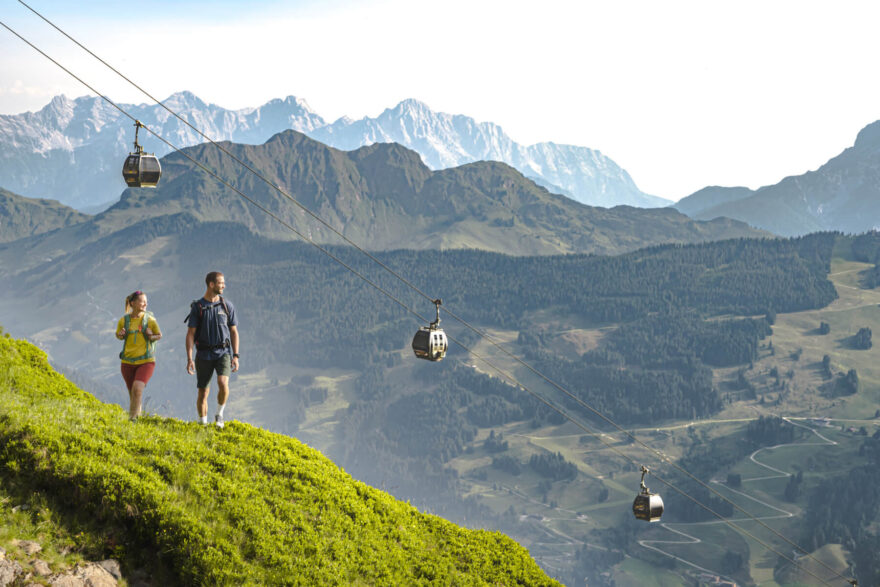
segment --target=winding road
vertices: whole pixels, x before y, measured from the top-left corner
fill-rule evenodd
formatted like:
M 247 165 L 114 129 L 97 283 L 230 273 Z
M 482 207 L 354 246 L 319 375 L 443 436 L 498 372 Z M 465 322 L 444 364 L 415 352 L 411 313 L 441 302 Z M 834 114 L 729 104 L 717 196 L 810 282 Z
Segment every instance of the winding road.
M 729 491 L 779 513 L 774 515 L 737 518 L 690 523 L 660 523 L 661 527 L 686 539 L 684 540 L 638 540 L 639 545 L 643 547 L 673 559 L 681 563 L 703 572 L 733 580 L 720 572 L 708 569 L 693 561 L 682 558 L 662 549 L 659 545 L 671 545 L 694 544 L 702 542 L 700 539 L 681 530 L 674 528 L 716 525 L 731 522 L 737 523 L 758 520 L 764 521 L 788 518 L 795 516 L 796 514 L 775 506 L 748 493 L 731 488 L 717 479 L 712 479 L 711 483 L 725 487 Z M 827 438 L 814 428 L 795 422 L 791 417 L 781 417 L 786 421 L 795 426 L 808 430 L 823 442 L 807 442 L 785 443 L 759 449 L 753 452 L 748 459 L 774 474 L 742 479 L 742 483 L 764 481 L 775 479 L 791 477 L 792 473 L 787 472 L 757 460 L 757 455 L 761 452 L 796 446 L 814 446 L 837 445 L 838 443 Z

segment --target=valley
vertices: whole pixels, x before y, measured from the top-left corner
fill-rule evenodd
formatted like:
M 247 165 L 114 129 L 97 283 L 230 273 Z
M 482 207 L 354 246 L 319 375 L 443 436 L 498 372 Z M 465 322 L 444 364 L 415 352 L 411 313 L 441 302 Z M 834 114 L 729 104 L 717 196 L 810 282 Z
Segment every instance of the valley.
M 743 583 L 781 581 L 806 567 L 787 568 L 790 545 L 749 519 L 743 536 L 649 476 L 649 487 L 663 493 L 668 510 L 661 525 L 641 525 L 630 516 L 641 464 L 726 518 L 739 519 L 732 501 L 811 550 L 844 553 L 844 559 L 865 569 L 858 546 L 845 536 L 871 527 L 823 531 L 825 511 L 807 503 L 841 472 L 833 451 L 842 451 L 849 471 L 868 466 L 880 377 L 870 351 L 857 348 L 857 333 L 877 325 L 876 236 L 821 233 L 793 239 L 766 239 L 763 233 L 729 221 L 695 222 L 672 210 L 592 209 L 552 195 L 504 165 L 479 164 L 433 173 L 413 153 L 394 145 L 376 145 L 348 153 L 332 149 L 290 131 L 261 146 L 229 146 L 317 210 L 354 241 L 369 242 L 381 263 L 444 301 L 443 325 L 454 340 L 447 360 L 433 365 L 413 359 L 408 340 L 433 309 L 419 294 L 309 220 L 272 190 L 240 174 L 228 177 L 308 234 L 339 262 L 309 244 L 296 242 L 220 185 L 201 179 L 185 157 L 166 156 L 164 186 L 149 192 L 126 191 L 119 203 L 93 218 L 70 217 L 60 225 L 0 245 L 0 325 L 38 344 L 71 379 L 103 400 L 123 405 L 114 328 L 125 295 L 141 288 L 165 334 L 157 355 L 159 366 L 143 397 L 147 412 L 190 420 L 194 411 L 194 380 L 184 372 L 183 320 L 208 268 L 222 268 L 241 319 L 242 371 L 234 377 L 228 417 L 294 437 L 317 449 L 358 479 L 458 524 L 502 530 L 524 545 L 548 573 L 568 584 L 688 584 L 705 572 Z M 801 446 L 793 440 L 818 418 L 836 445 Z M 787 446 L 761 452 L 760 461 L 779 470 L 771 480 L 749 456 L 779 443 Z M 679 464 L 720 494 L 683 479 L 671 464 Z M 58 217 L 55 204 L 40 203 L 31 218 Z M 218 168 L 217 154 L 196 146 L 190 152 Z
M 669 466 L 609 427 L 499 348 L 445 317 L 443 325 L 473 352 L 454 346 L 444 363 L 429 365 L 413 360 L 408 345 L 414 326 L 399 313 L 380 310 L 385 302 L 306 245 L 271 241 L 231 225 L 199 224 L 181 231 L 168 223 L 134 254 L 116 248 L 106 257 L 98 249 L 71 253 L 51 274 L 38 267 L 15 279 L 18 289 L 48 277 L 58 283 L 77 281 L 68 272 L 86 269 L 87 285 L 73 289 L 58 308 L 47 291 L 16 289 L 0 298 L 0 320 L 15 336 L 22 332 L 49 351 L 57 365 L 76 373 L 75 380 L 104 399 L 122 404 L 112 333 L 114 304 L 133 283 L 152 283 L 151 305 L 167 336 L 160 346 L 160 368 L 147 390 L 146 410 L 190 419 L 193 381 L 182 372 L 182 324 L 187 299 L 198 295 L 197 280 L 188 278 L 199 268 L 223 258 L 231 298 L 243 312 L 242 335 L 248 349 L 242 372 L 234 378 L 230 417 L 290 435 L 316 448 L 362 480 L 429 511 L 469 526 L 498 528 L 516 538 L 551 575 L 572 584 L 579 572 L 593 583 L 625 585 L 681 584 L 709 571 L 746 583 L 783 577 L 775 555 L 721 523 L 700 519 L 699 509 L 649 480 L 668 502 L 662 525 L 641 526 L 628 513 L 640 479 L 634 463 L 644 463 L 667 478 Z M 880 403 L 873 352 L 851 349 L 851 338 L 860 327 L 878 328 L 878 292 L 860 285 L 872 265 L 854 260 L 851 237 L 820 235 L 795 241 L 730 241 L 686 247 L 661 247 L 617 257 L 506 257 L 477 252 L 383 252 L 383 261 L 419 282 L 436 284 L 449 304 L 509 352 L 541 370 L 616 421 L 638 439 L 694 472 L 724 495 L 799 543 L 807 498 L 818 484 L 866 461 L 858 455 L 861 441 L 875 430 L 873 417 Z M 830 418 L 820 432 L 837 445 L 793 446 L 760 452 L 759 461 L 786 473 L 804 472 L 796 501 L 785 501 L 786 477 L 752 480 L 769 474 L 749 457 L 763 445 L 742 444 L 760 418 L 777 417 L 810 427 L 815 418 Z M 427 314 L 417 300 L 341 247 L 336 254 Z M 689 335 L 675 340 L 665 334 L 642 349 L 639 332 L 661 328 L 670 320 Z M 579 425 L 567 422 L 512 384 L 507 375 L 569 413 Z M 770 299 L 777 308 L 771 330 L 751 333 L 747 324 L 760 322 Z M 859 393 L 838 394 L 835 385 L 853 368 L 858 372 Z M 777 537 L 747 521 L 748 530 L 780 552 L 791 552 Z M 354 324 L 374 341 L 354 354 L 348 338 Z M 660 393 L 681 393 L 681 406 L 648 400 L 652 386 Z M 203 258 L 199 244 L 218 231 L 229 236 Z M 59 321 L 71 303 L 83 317 L 73 324 Z M 703 352 L 692 370 L 677 358 Z M 726 486 L 727 474 L 741 475 L 741 489 Z M 705 308 L 706 322 L 691 316 L 685 309 Z M 597 389 L 580 390 L 583 376 Z M 249 259 L 238 259 L 234 252 L 245 247 Z M 34 304 L 48 304 L 40 315 L 33 312 Z M 652 294 L 662 282 L 663 299 Z M 831 378 L 822 366 L 828 354 Z M 830 333 L 817 334 L 824 321 Z M 731 348 L 732 356 L 711 350 Z M 686 337 L 702 340 L 702 350 Z M 279 319 L 293 326 L 283 332 Z M 734 288 L 722 293 L 716 283 Z
M 780 314 L 753 367 L 745 372 L 761 399 L 734 401 L 711 418 L 681 422 L 658 422 L 657 427 L 628 429 L 634 436 L 677 461 L 691 444 L 729 443 L 742 436 L 747 424 L 761 417 L 778 416 L 810 431 L 804 441 L 760 449 L 716 470 L 710 479 L 713 487 L 788 538 L 796 537 L 805 504 L 803 497 L 793 503 L 783 498 L 787 479 L 799 471 L 805 471 L 805 489 L 819 480 L 845 474 L 864 459 L 857 454 L 863 438 L 858 429 L 864 427 L 869 437 L 880 428 L 880 420 L 874 417 L 880 402 L 880 367 L 872 353 L 848 349 L 846 335 L 836 338 L 831 355 L 835 371 L 858 369 L 861 393 L 843 398 L 829 399 L 816 392 L 827 382 L 817 368 L 829 348 L 814 331 L 821 321 L 829 322 L 833 332 L 853 332 L 863 325 L 880 329 L 880 291 L 858 288 L 858 275 L 871 266 L 841 257 L 832 262 L 830 277 L 841 296 L 824 309 Z M 570 424 L 536 428 L 518 424 L 492 429 L 509 443 L 509 452 L 525 462 L 532 453 L 560 453 L 578 468 L 578 479 L 547 491 L 538 475 L 505 476 L 489 467 L 492 458 L 480 450 L 454 459 L 451 464 L 471 486 L 470 491 L 499 513 L 514 508 L 522 526 L 543 526 L 554 539 L 550 541 L 536 532 L 530 551 L 545 567 L 562 569 L 576 558 L 579 549 L 604 552 L 590 532 L 613 527 L 624 519 L 638 485 L 638 473 L 627 469 L 617 454 Z M 621 553 L 622 561 L 606 572 L 616 585 L 677 585 L 681 573 L 719 575 L 729 573 L 722 560 L 726 551 L 717 546 L 740 544 L 746 573 L 733 574 L 740 581 L 750 580 L 763 585 L 774 584 L 774 559 L 766 556 L 766 548 L 714 520 L 694 523 L 661 523 L 663 530 L 652 528 L 638 543 L 658 556 L 650 570 Z M 787 553 L 791 546 L 739 513 L 733 518 L 760 539 Z M 628 449 L 620 434 L 602 434 L 603 438 L 638 461 L 656 458 L 638 447 Z M 839 573 L 847 573 L 846 554 L 837 549 L 830 557 L 824 548 L 820 558 Z M 715 384 L 722 388 L 735 386 L 738 368 L 715 370 Z M 829 582 L 836 577 L 825 568 L 808 560 L 806 569 Z M 780 393 L 770 372 L 793 373 L 785 390 Z M 729 488 L 724 480 L 728 474 L 742 475 L 742 489 Z M 801 570 L 799 579 L 810 583 L 818 579 Z M 603 486 L 609 492 L 602 503 L 595 499 Z M 497 333 L 496 339 L 512 339 L 514 333 Z M 666 565 L 673 565 L 669 571 L 657 572 Z M 484 440 L 482 431 L 474 443 Z

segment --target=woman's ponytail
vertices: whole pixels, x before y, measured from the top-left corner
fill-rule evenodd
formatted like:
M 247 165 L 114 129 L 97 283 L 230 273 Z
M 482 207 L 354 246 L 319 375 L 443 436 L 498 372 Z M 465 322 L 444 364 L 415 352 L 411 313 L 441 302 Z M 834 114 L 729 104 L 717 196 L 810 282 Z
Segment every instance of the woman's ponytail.
M 130 313 L 132 309 L 132 302 L 139 296 L 143 295 L 143 291 L 137 290 L 126 297 L 125 302 L 125 314 Z

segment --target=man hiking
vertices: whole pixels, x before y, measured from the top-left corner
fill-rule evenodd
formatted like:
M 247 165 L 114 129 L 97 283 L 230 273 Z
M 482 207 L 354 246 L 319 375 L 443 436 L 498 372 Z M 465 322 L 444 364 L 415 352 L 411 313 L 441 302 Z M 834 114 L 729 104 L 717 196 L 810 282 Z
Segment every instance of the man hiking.
M 187 372 L 191 375 L 195 373 L 197 377 L 198 398 L 196 404 L 199 420 L 203 424 L 207 424 L 208 398 L 211 379 L 215 370 L 217 374 L 218 396 L 218 410 L 215 416 L 215 425 L 222 429 L 224 425 L 224 411 L 229 393 L 228 381 L 230 373 L 239 370 L 239 340 L 235 310 L 232 303 L 221 296 L 225 288 L 225 278 L 221 272 L 214 271 L 207 274 L 205 280 L 207 288 L 203 297 L 192 302 L 190 313 L 187 318 L 188 331 L 186 336 Z M 192 354 L 193 345 L 197 350 L 194 362 Z

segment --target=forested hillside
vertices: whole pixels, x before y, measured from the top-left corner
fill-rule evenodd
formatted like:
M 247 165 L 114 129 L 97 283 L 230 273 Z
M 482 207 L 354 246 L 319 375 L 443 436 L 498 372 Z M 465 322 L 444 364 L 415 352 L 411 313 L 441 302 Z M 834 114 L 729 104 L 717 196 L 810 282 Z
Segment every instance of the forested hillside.
M 103 236 L 92 233 L 85 244 L 6 279 L 6 294 L 16 300 L 11 321 L 32 329 L 63 365 L 89 366 L 89 375 L 118 387 L 118 345 L 110 329 L 122 307 L 116 303 L 133 289 L 144 289 L 167 337 L 159 345 L 159 367 L 147 390 L 148 409 L 191 418 L 193 381 L 181 369 L 183 321 L 190 301 L 202 294 L 204 272 L 219 267 L 227 275 L 227 295 L 237 306 L 244 349 L 242 372 L 233 378 L 233 418 L 264 422 L 275 431 L 308 438 L 355 477 L 455 521 L 529 534 L 510 512 L 501 515 L 464 491 L 475 479 L 522 475 L 537 480 L 539 495 L 561 491 L 568 485 L 587 483 L 567 454 L 508 451 L 499 440 L 490 449 L 485 440 L 491 429 L 541 429 L 563 424 L 564 418 L 527 392 L 506 383 L 456 344 L 440 365 L 414 360 L 408 343 L 417 327 L 433 319 L 433 305 L 351 248 L 330 247 L 332 254 L 424 318 L 419 319 L 318 250 L 302 243 L 272 241 L 232 222 L 202 222 L 186 211 L 175 215 L 152 218 Z M 741 391 L 722 388 L 713 380 L 713 368 L 747 367 L 755 358 L 775 314 L 824 307 L 838 295 L 826 275 L 838 235 L 828 233 L 788 240 L 739 239 L 695 245 L 658 246 L 615 257 L 584 255 L 521 257 L 477 251 L 397 251 L 378 253 L 378 258 L 432 297 L 443 298 L 442 324 L 450 335 L 470 347 L 481 344 L 479 337 L 452 318 L 449 310 L 482 329 L 513 333 L 505 344 L 585 402 L 625 426 L 658 426 L 665 421 L 710 417 L 729 404 Z M 551 399 L 581 421 L 597 424 L 588 409 L 551 391 Z M 457 461 L 492 450 L 475 470 L 464 480 L 454 468 Z M 63 285 L 67 301 L 82 310 L 82 319 L 71 324 L 54 291 Z

